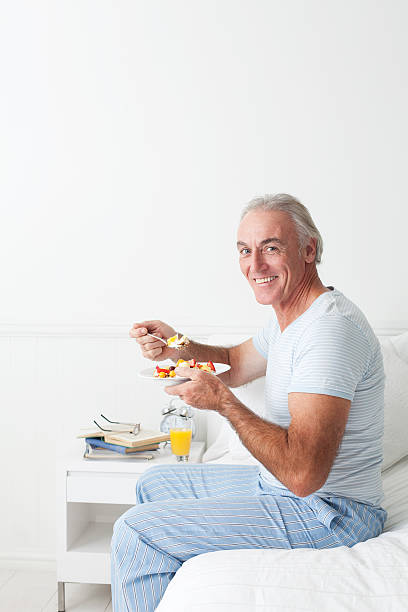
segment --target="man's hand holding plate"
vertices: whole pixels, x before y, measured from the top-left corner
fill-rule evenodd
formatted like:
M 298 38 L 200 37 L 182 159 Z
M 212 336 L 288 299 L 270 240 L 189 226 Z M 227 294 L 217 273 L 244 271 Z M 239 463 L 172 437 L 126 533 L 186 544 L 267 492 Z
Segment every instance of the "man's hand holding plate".
M 184 402 L 190 406 L 201 409 L 214 410 L 221 412 L 224 404 L 236 399 L 234 395 L 230 390 L 216 375 L 193 368 L 179 366 L 175 369 L 176 375 L 185 378 L 190 378 L 191 380 L 175 385 L 165 387 L 165 391 L 170 395 L 179 396 Z

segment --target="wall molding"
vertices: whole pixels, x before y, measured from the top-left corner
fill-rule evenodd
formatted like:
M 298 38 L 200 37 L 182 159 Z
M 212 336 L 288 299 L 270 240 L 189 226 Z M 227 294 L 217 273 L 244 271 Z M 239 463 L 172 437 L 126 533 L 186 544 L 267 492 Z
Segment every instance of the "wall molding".
M 0 323 L 0 337 L 73 337 L 96 338 L 119 338 L 128 339 L 130 326 L 121 324 L 58 324 L 14 323 Z M 175 325 L 176 328 L 181 330 L 187 335 L 205 337 L 216 334 L 252 334 L 256 331 L 256 326 L 249 326 L 247 323 L 242 325 L 200 325 L 184 324 L 181 322 Z
M 0 323 L 0 337 L 51 337 L 62 338 L 66 337 L 75 338 L 106 338 L 129 339 L 129 325 L 117 324 L 64 324 L 29 323 L 19 322 L 17 323 Z M 256 324 L 252 326 L 247 323 L 230 325 L 220 325 L 184 324 L 180 322 L 174 326 L 185 334 L 199 339 L 218 334 L 253 335 L 257 328 Z M 379 321 L 372 324 L 377 335 L 397 335 L 408 331 L 408 321 Z

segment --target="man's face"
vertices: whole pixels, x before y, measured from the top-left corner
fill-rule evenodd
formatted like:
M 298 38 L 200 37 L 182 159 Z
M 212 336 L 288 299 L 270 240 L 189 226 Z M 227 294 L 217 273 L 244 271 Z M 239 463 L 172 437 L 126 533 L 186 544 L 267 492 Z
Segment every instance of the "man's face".
M 280 211 L 266 211 L 261 209 L 248 212 L 241 222 L 238 231 L 238 240 L 237 244 L 240 260 L 241 271 L 247 279 L 253 290 L 257 301 L 261 304 L 275 306 L 284 305 L 293 295 L 297 288 L 301 288 L 306 270 L 306 264 L 314 261 L 314 251 L 310 254 L 299 255 L 299 242 L 294 223 L 287 213 Z

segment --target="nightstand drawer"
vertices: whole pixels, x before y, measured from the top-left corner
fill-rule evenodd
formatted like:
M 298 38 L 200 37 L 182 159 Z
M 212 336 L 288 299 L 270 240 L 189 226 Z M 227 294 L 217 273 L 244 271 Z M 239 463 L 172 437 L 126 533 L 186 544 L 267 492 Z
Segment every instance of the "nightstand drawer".
M 101 472 L 97 473 L 77 472 L 73 471 L 67 473 L 67 502 L 74 502 L 104 503 L 127 504 L 136 504 L 136 495 L 135 490 L 137 481 L 141 474 L 107 473 Z

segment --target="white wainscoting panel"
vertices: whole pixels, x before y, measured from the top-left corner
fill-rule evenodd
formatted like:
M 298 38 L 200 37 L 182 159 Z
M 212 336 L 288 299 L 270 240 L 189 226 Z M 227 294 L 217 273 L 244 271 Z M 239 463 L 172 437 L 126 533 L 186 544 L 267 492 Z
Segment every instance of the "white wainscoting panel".
M 75 438 L 78 428 L 89 424 L 100 412 L 115 420 L 139 420 L 147 427 L 159 427 L 162 409 L 169 400 L 162 387 L 138 377 L 136 373 L 147 365 L 136 344 L 128 335 L 128 328 L 123 326 L 58 326 L 14 324 L 0 326 L 0 378 L 1 438 L 0 451 L 2 502 L 0 506 L 0 562 L 23 560 L 32 565 L 33 560 L 43 561 L 55 559 L 55 478 L 56 458 L 73 446 L 81 454 L 84 443 Z M 224 327 L 184 327 L 185 332 L 201 342 L 214 333 L 237 332 L 236 328 L 229 330 Z M 198 438 L 205 437 L 204 421 L 198 419 Z

